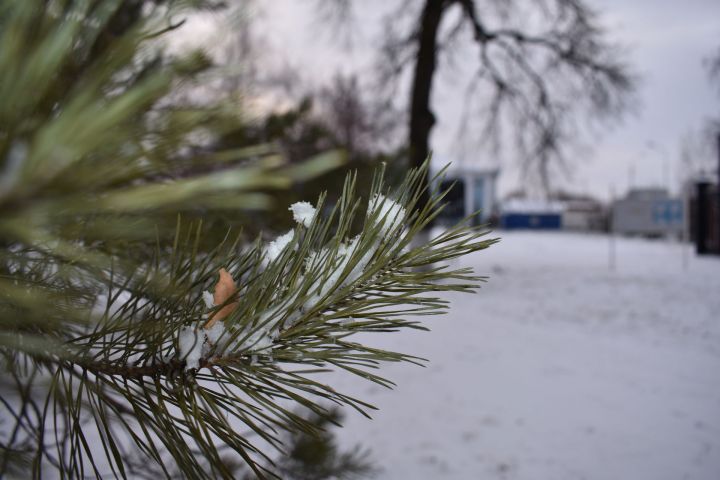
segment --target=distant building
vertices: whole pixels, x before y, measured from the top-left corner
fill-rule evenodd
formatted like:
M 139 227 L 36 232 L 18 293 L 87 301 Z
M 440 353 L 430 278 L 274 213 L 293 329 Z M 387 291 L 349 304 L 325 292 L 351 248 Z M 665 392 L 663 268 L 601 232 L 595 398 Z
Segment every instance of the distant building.
M 500 220 L 500 226 L 505 229 L 558 230 L 562 228 L 563 222 L 563 206 L 560 202 L 546 201 L 540 201 L 524 199 L 511 199 L 504 202 L 501 209 Z
M 478 211 L 479 213 L 474 220 L 475 224 L 488 223 L 497 211 L 496 188 L 496 183 L 499 173 L 499 169 L 487 169 L 471 166 L 452 167 L 452 164 L 436 187 L 442 190 L 451 189 L 443 200 L 448 203 L 438 219 L 438 223 L 451 224 Z
M 681 199 L 671 197 L 666 189 L 660 188 L 632 189 L 625 198 L 615 201 L 612 206 L 611 221 L 612 232 L 631 235 L 655 236 L 674 235 L 681 235 L 686 229 L 686 219 L 684 203 Z
M 532 229 L 555 230 L 561 229 L 579 231 L 607 231 L 607 212 L 605 206 L 598 200 L 585 194 L 579 194 L 562 191 L 552 193 L 547 200 L 527 199 L 525 192 L 521 190 L 509 194 L 503 202 L 500 211 L 500 225 L 506 229 Z
M 562 216 L 562 228 L 567 230 L 580 231 L 607 231 L 607 211 L 603 204 L 598 200 L 587 195 L 564 192 L 560 192 L 553 195 L 554 200 L 561 203 L 563 207 Z

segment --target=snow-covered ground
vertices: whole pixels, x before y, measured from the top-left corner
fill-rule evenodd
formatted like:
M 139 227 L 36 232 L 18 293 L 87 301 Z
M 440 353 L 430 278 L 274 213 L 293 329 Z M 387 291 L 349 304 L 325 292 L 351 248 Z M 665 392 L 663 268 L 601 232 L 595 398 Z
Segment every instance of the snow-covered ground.
M 616 239 L 617 270 L 608 269 L 608 237 L 561 233 L 498 233 L 502 242 L 461 261 L 492 277 L 477 295 L 453 295 L 451 314 L 427 320 L 432 332 L 408 332 L 370 337 L 375 345 L 429 358 L 427 369 L 411 365 L 387 365 L 382 372 L 399 385 L 392 392 L 353 377 L 338 375 L 331 380 L 333 386 L 380 407 L 371 421 L 348 410 L 344 428 L 335 430 L 343 446 L 361 444 L 371 449 L 382 479 L 452 479 L 602 480 L 720 480 L 720 258 L 697 258 L 688 246 L 662 241 Z

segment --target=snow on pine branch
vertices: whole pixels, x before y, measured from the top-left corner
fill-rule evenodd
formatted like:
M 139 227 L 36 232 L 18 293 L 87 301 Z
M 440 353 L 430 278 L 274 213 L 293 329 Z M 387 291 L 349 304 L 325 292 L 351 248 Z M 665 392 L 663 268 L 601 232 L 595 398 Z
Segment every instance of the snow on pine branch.
M 308 202 L 297 202 L 289 207 L 289 210 L 292 211 L 294 220 L 298 223 L 306 227 L 306 228 L 310 228 L 312 222 L 316 214 L 316 208 Z
M 362 233 L 347 242 L 340 243 L 334 255 L 328 247 L 309 252 L 304 261 L 305 273 L 297 283 L 302 285 L 307 277 L 317 276 L 307 291 L 307 298 L 297 310 L 288 312 L 299 296 L 299 290 L 283 299 L 280 291 L 276 294 L 275 304 L 262 312 L 256 325 L 245 324 L 239 333 L 230 332 L 224 321 L 233 313 L 238 305 L 237 297 L 239 290 L 230 274 L 222 267 L 213 293 L 207 291 L 202 294 L 207 309 L 214 312 L 206 314 L 207 320 L 203 325 L 181 328 L 178 337 L 178 357 L 185 362 L 185 368 L 191 370 L 199 368 L 201 359 L 226 352 L 255 354 L 259 352 L 268 353 L 278 339 L 281 328 L 291 328 L 303 315 L 312 311 L 331 293 L 356 282 L 362 277 L 378 249 L 382 239 L 402 226 L 406 216 L 406 210 L 402 205 L 378 193 L 371 198 L 366 214 L 368 219 L 379 232 L 363 253 Z M 279 236 L 265 246 L 261 263 L 265 269 L 279 259 L 295 238 L 295 229 Z M 289 208 L 299 226 L 309 230 L 317 214 L 317 209 L 308 202 L 297 202 Z

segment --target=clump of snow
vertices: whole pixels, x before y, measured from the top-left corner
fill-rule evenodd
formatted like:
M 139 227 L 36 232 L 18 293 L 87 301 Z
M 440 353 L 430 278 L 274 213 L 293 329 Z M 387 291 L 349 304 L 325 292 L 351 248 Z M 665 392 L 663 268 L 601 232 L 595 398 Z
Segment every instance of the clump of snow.
M 377 244 L 370 247 L 360 258 L 356 260 L 350 272 L 341 280 L 343 274 L 360 247 L 361 236 L 357 235 L 347 244 L 343 243 L 338 248 L 336 257 L 331 259 L 327 249 L 311 253 L 306 261 L 306 266 L 309 270 L 316 267 L 322 261 L 334 261 L 334 266 L 328 276 L 319 278 L 309 290 L 312 294 L 303 305 L 302 309 L 305 313 L 311 310 L 332 290 L 352 284 L 362 276 L 375 253 L 377 249 Z
M 195 369 L 199 368 L 199 361 L 202 356 L 202 349 L 205 338 L 205 334 L 197 331 L 196 329 L 188 327 L 183 327 L 180 331 L 178 339 L 178 350 L 180 358 L 186 360 L 186 369 Z
M 92 308 L 92 313 L 98 316 L 102 316 L 106 314 L 109 319 L 120 313 L 124 312 L 123 307 L 134 301 L 135 315 L 140 313 L 150 306 L 150 302 L 144 298 L 140 299 L 136 299 L 130 291 L 126 290 L 122 290 L 119 292 L 114 292 L 112 296 L 103 293 L 97 296 L 94 304 Z
M 301 318 L 302 314 L 312 310 L 329 294 L 335 289 L 345 287 L 354 283 L 363 276 L 376 253 L 379 246 L 379 240 L 370 245 L 364 245 L 364 251 L 360 254 L 362 237 L 358 235 L 347 242 L 339 244 L 334 255 L 329 247 L 309 253 L 305 261 L 305 271 L 309 272 L 319 269 L 327 273 L 318 277 L 308 291 L 308 298 L 297 312 L 288 312 L 288 307 L 294 300 L 287 300 L 263 313 L 260 319 L 260 327 L 247 337 L 238 348 L 253 351 L 264 349 L 272 344 L 273 335 L 277 335 L 283 318 L 285 326 L 292 325 Z M 406 211 L 403 206 L 381 194 L 376 194 L 369 203 L 367 214 L 378 227 L 382 235 L 386 235 L 401 228 L 406 216 Z M 263 264 L 267 266 L 278 258 L 293 240 L 295 231 L 289 231 L 268 244 L 265 249 Z M 317 209 L 307 202 L 297 202 L 289 207 L 296 223 L 309 227 L 317 214 Z M 332 265 L 329 269 L 321 268 L 326 264 Z
M 292 297 L 279 304 L 266 309 L 262 312 L 256 325 L 246 327 L 246 331 L 240 335 L 241 342 L 235 347 L 239 351 L 245 351 L 256 352 L 270 348 L 279 335 L 279 322 L 283 315 L 287 311 L 287 306 L 293 302 Z M 290 316 L 297 315 L 299 318 L 299 312 L 294 312 Z
M 265 253 L 264 261 L 266 265 L 274 261 L 278 258 L 291 242 L 295 232 L 291 230 L 286 233 L 278 237 L 274 240 L 269 243 L 266 248 Z
M 219 339 L 224 335 L 225 331 L 225 326 L 223 321 L 217 321 L 209 328 L 204 329 L 205 335 L 208 341 L 212 344 L 217 344 Z
M 347 267 L 356 249 L 359 242 L 359 236 L 357 236 L 347 245 L 341 244 L 338 250 L 335 268 L 333 269 L 323 286 L 324 293 L 340 284 L 340 278 Z
M 359 279 L 362 276 L 375 253 L 377 249 L 377 243 L 376 245 L 371 246 L 355 264 L 352 269 L 344 280 L 342 285 L 348 285 L 353 283 Z M 359 237 L 356 237 L 351 243 L 351 254 L 354 254 L 359 248 Z
M 214 307 L 215 306 L 214 301 L 214 297 L 212 293 L 208 291 L 204 291 L 202 295 L 203 300 L 207 308 L 210 309 Z
M 265 334 L 273 340 L 277 338 L 280 329 L 289 327 L 295 324 L 302 316 L 303 310 L 292 308 L 301 292 L 299 290 L 289 296 L 277 304 L 264 310 L 261 314 L 258 320 L 258 328 L 265 332 Z
M 266 309 L 262 312 L 258 321 L 259 324 L 266 327 L 276 323 L 279 317 L 282 313 L 281 309 L 282 310 L 286 302 L 282 304 L 273 306 Z M 269 326 L 268 329 L 269 332 Z
M 388 198 L 381 194 L 376 194 L 369 203 L 367 213 L 368 217 L 375 216 L 377 224 L 380 228 L 381 233 L 385 235 L 398 229 L 403 223 L 405 218 L 406 212 L 404 207 L 398 203 Z
M 312 221 L 316 214 L 316 210 L 314 206 L 308 202 L 297 202 L 291 205 L 288 209 L 292 211 L 294 220 L 299 224 L 303 225 L 308 228 L 311 226 Z
M 186 361 L 186 370 L 198 369 L 200 359 L 205 357 L 209 354 L 212 347 L 216 345 L 225 334 L 226 331 L 224 321 L 216 321 L 208 328 L 197 328 L 183 327 L 180 331 L 178 339 L 178 353 L 180 358 Z M 208 291 L 204 291 L 202 295 L 203 301 L 209 310 L 215 306 L 214 297 L 212 293 Z M 208 315 L 203 315 L 204 319 Z
M 312 294 L 303 305 L 302 309 L 306 312 L 311 310 L 331 291 L 337 287 L 341 286 L 340 279 L 348 264 L 359 241 L 359 237 L 355 237 L 349 245 L 341 244 L 334 259 L 326 248 L 322 250 L 311 254 L 306 261 L 306 267 L 313 268 L 317 267 L 322 261 L 333 262 L 334 265 L 328 276 L 318 278 L 315 283 L 308 291 Z
M 324 296 L 325 295 L 321 293 L 317 293 L 309 296 L 307 301 L 303 304 L 302 309 L 305 312 L 309 312 L 321 301 Z
M 271 347 L 275 336 L 271 334 L 268 329 L 260 328 L 252 332 L 242 343 L 239 347 L 240 351 L 245 350 L 255 352 L 261 351 Z
M 293 326 L 302 316 L 303 311 L 299 310 L 294 310 L 296 311 L 291 312 L 285 320 L 283 324 L 287 327 Z
M 330 259 L 330 249 L 326 247 L 318 251 L 313 251 L 309 253 L 305 261 L 305 267 L 306 271 L 309 271 L 319 267 L 322 264 L 326 262 Z
M 182 327 L 178 339 L 178 356 L 186 362 L 185 370 L 199 369 L 200 359 L 208 356 L 212 347 L 219 344 L 226 335 L 227 330 L 224 322 L 218 321 L 209 328 L 196 329 L 188 327 Z M 269 322 L 255 327 L 249 327 L 248 331 L 241 335 L 242 341 L 232 349 L 237 351 L 259 352 L 270 348 L 279 335 L 279 331 L 276 327 L 276 322 Z M 225 351 L 228 347 L 225 343 L 221 348 Z

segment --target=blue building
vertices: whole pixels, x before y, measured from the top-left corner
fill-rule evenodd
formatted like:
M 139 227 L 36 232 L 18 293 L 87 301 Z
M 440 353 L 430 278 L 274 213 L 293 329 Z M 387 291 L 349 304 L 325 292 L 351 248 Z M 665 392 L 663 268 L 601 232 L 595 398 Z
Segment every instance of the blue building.
M 502 207 L 500 218 L 500 227 L 506 229 L 560 230 L 563 226 L 563 208 L 562 204 L 555 202 L 546 202 L 515 199 L 507 201 Z

